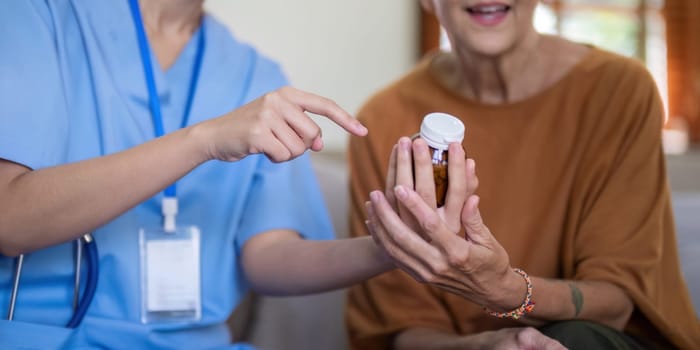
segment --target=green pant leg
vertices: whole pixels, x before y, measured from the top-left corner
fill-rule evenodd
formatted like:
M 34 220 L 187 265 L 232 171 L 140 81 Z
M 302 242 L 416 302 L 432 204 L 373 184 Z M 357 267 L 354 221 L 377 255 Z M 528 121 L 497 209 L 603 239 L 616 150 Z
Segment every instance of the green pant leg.
M 551 323 L 540 328 L 539 329 L 542 333 L 558 341 L 570 350 L 586 349 L 615 350 L 635 350 L 650 349 L 642 345 L 639 341 L 624 333 L 603 325 L 588 321 L 576 320 L 571 320 Z

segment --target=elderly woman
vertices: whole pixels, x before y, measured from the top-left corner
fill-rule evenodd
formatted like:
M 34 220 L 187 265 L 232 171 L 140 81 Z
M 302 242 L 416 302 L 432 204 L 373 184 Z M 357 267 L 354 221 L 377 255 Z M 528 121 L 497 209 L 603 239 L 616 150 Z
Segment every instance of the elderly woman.
M 453 50 L 428 55 L 413 71 L 372 98 L 358 116 L 371 131 L 367 138 L 351 138 L 349 160 L 352 173 L 352 233 L 365 232 L 365 219 L 374 238 L 384 246 L 402 270 L 385 274 L 351 289 L 347 316 L 350 339 L 355 349 L 439 349 L 496 348 L 511 344 L 536 349 L 523 341 L 534 334 L 544 334 L 571 348 L 600 349 L 663 347 L 700 348 L 700 329 L 679 270 L 675 234 L 660 138 L 663 110 L 654 82 L 640 63 L 591 47 L 535 32 L 532 22 L 536 0 L 423 0 L 423 7 L 436 15 L 448 35 Z M 416 133 L 425 114 L 441 111 L 460 117 L 467 129 L 465 142 L 471 188 L 451 188 L 446 205 L 436 209 L 430 161 L 424 142 L 401 139 L 388 166 L 395 139 Z M 449 195 L 461 191 L 469 193 L 464 207 L 450 203 Z M 390 179 L 384 192 L 372 191 L 365 215 L 368 192 L 382 188 L 387 174 Z M 452 147 L 450 159 L 464 157 L 460 147 Z M 475 166 L 479 174 L 479 190 L 475 195 Z

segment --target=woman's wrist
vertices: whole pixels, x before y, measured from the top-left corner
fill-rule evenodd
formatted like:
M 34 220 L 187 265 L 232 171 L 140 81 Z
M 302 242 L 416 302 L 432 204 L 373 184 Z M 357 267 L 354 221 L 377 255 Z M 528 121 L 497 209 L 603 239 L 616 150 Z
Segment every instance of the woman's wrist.
M 521 306 L 527 294 L 528 289 L 527 284 L 521 275 L 512 268 L 509 267 L 507 273 L 502 277 L 499 289 L 493 294 L 493 297 L 485 307 L 491 310 L 500 312 L 513 310 Z

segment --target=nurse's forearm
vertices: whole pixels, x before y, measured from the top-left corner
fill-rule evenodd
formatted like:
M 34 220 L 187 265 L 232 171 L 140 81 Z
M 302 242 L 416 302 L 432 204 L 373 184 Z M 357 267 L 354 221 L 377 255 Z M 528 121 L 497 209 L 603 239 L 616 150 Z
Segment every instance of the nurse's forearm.
M 301 239 L 296 233 L 289 231 L 274 231 L 253 237 L 244 245 L 242 261 L 245 273 L 254 290 L 264 295 L 300 295 L 327 291 L 346 287 L 394 268 L 386 258 L 370 237 L 318 241 Z
M 157 193 L 208 159 L 204 141 L 196 128 L 186 128 L 119 153 L 93 159 L 34 171 L 16 163 L 0 160 L 0 253 L 12 256 L 68 241 L 93 230 Z

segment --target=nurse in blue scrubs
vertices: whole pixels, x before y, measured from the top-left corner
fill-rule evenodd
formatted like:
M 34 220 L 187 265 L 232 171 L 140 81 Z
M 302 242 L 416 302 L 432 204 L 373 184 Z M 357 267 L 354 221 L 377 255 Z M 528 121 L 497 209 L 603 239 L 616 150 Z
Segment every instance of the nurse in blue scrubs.
M 280 66 L 232 36 L 218 21 L 202 11 L 202 0 L 159 1 L 26 0 L 6 2 L 0 12 L 0 299 L 3 312 L 9 307 L 16 257 L 25 254 L 13 321 L 0 320 L 0 348 L 210 348 L 231 346 L 225 321 L 250 286 L 262 293 L 278 295 L 302 294 L 342 287 L 389 269 L 390 264 L 371 238 L 333 241 L 331 225 L 306 152 L 323 148 L 319 128 L 303 113 L 307 111 L 326 116 L 354 135 L 364 135 L 367 131 L 332 101 L 288 87 Z M 99 250 L 99 274 L 96 293 L 82 322 L 75 328 L 64 327 L 73 314 L 74 240 L 91 231 Z

